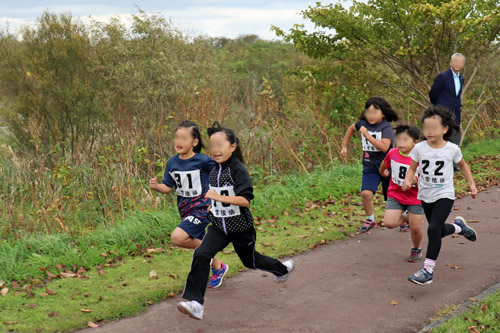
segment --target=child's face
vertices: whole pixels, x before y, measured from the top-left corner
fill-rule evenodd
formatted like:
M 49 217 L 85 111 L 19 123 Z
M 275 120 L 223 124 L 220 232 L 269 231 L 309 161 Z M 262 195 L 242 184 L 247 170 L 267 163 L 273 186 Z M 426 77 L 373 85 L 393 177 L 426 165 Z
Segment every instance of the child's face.
M 231 144 L 227 139 L 225 133 L 221 132 L 215 132 L 210 138 L 210 153 L 213 159 L 218 163 L 223 163 L 230 158 L 237 147 L 237 143 Z
M 199 139 L 193 139 L 192 130 L 191 128 L 184 128 L 182 127 L 177 129 L 174 139 L 174 143 L 175 149 L 178 154 L 189 154 L 198 143 Z
M 396 145 L 399 150 L 400 151 L 405 154 L 407 154 L 412 150 L 415 145 L 415 142 L 413 138 L 406 132 L 401 132 L 403 133 L 399 133 L 396 137 Z
M 382 121 L 384 117 L 382 110 L 376 108 L 372 105 L 370 105 L 365 111 L 365 119 L 372 125 L 376 124 Z
M 441 117 L 436 115 L 426 118 L 423 122 L 423 131 L 424 135 L 428 141 L 432 142 L 436 142 L 442 140 L 444 136 L 450 128 L 447 126 L 443 126 Z

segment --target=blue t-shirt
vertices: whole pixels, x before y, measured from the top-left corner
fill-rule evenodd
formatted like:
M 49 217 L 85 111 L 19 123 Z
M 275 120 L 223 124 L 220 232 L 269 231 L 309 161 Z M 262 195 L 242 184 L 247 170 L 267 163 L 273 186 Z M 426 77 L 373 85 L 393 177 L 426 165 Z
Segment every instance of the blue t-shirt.
M 204 197 L 209 188 L 209 172 L 216 162 L 210 157 L 203 154 L 196 153 L 191 159 L 182 159 L 177 155 L 170 158 L 167 163 L 162 183 L 171 188 L 175 188 L 178 196 L 177 201 L 178 207 L 180 214 L 183 219 L 189 215 L 200 218 L 205 218 L 207 214 L 207 207 L 211 204 L 211 200 Z
M 384 119 L 380 122 L 373 125 L 371 125 L 367 120 L 363 119 L 356 122 L 355 125 L 356 130 L 360 131 L 359 130 L 362 126 L 366 127 L 369 133 L 376 139 L 380 141 L 384 138 L 390 139 L 391 142 L 388 150 L 384 152 L 381 151 L 369 142 L 362 133 L 363 164 L 364 169 L 373 169 L 378 171 L 381 164 L 387 154 L 388 151 L 393 147 L 394 135 L 393 129 L 389 122 Z

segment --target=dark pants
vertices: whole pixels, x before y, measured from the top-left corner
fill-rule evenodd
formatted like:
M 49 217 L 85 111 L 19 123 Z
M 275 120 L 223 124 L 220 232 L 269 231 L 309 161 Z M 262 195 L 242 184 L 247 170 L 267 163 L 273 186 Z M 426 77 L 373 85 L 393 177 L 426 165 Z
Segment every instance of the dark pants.
M 422 201 L 422 205 L 429 225 L 427 232 L 428 238 L 428 242 L 426 258 L 434 260 L 437 260 L 441 247 L 441 239 L 455 232 L 455 227 L 451 224 L 445 223 L 453 207 L 454 200 L 448 199 L 440 199 L 435 202 L 429 203 Z
M 288 273 L 287 267 L 277 260 L 261 254 L 255 251 L 256 233 L 254 227 L 241 232 L 226 235 L 225 233 L 214 226 L 210 225 L 204 238 L 200 246 L 194 250 L 190 273 L 189 273 L 182 297 L 188 300 L 193 300 L 203 304 L 210 270 L 210 263 L 213 257 L 231 243 L 240 259 L 246 268 L 263 270 L 278 276 L 282 276 Z
M 460 145 L 461 137 L 461 133 L 459 132 L 460 133 L 455 133 L 450 139 L 449 141 L 457 145 Z M 459 168 L 457 164 L 455 163 L 453 163 L 454 169 L 454 171 L 459 171 Z

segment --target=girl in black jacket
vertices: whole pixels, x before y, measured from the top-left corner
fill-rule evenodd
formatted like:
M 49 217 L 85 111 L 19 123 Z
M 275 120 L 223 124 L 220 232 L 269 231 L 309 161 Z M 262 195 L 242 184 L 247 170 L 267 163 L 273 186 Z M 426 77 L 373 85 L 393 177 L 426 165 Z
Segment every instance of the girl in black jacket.
M 211 223 L 201 244 L 194 252 L 191 268 L 182 297 L 188 300 L 188 302 L 180 302 L 177 307 L 179 311 L 197 319 L 202 319 L 204 298 L 212 258 L 231 243 L 242 262 L 247 268 L 263 270 L 274 274 L 274 281 L 278 283 L 286 281 L 290 272 L 294 269 L 294 262 L 289 260 L 282 263 L 277 260 L 261 254 L 255 251 L 256 234 L 253 223 L 253 218 L 248 206 L 254 197 L 252 184 L 249 174 L 243 164 L 243 158 L 238 139 L 232 130 L 223 127 L 217 121 L 208 131 L 210 138 L 210 151 L 216 163 L 210 173 L 210 189 L 205 196 L 213 201 L 208 216 Z

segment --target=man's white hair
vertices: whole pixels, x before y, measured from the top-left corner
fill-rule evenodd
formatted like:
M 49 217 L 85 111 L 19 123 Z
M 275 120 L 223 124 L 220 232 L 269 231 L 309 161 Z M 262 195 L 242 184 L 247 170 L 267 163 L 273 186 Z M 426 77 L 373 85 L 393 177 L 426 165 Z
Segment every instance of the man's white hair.
M 451 60 L 452 62 L 454 58 L 458 56 L 459 57 L 465 58 L 465 56 L 461 53 L 455 53 L 451 56 Z

